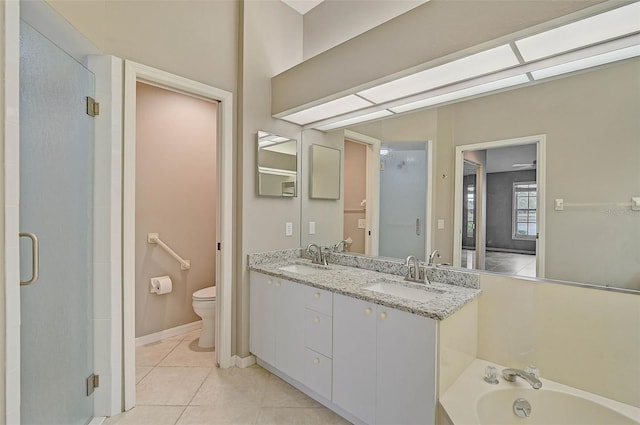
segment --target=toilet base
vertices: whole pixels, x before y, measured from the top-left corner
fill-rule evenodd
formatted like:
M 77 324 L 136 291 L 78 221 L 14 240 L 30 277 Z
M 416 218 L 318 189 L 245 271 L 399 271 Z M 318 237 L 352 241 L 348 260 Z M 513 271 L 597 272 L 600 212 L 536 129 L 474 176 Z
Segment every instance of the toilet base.
M 215 348 L 215 320 L 202 320 L 202 327 L 200 337 L 198 343 L 198 347 L 203 348 Z

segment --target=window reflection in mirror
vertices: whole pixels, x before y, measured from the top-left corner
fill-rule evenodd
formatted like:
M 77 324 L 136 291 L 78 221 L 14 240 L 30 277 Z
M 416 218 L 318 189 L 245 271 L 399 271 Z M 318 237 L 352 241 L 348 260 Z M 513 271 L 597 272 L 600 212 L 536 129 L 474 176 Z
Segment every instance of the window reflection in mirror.
M 257 150 L 257 192 L 260 196 L 283 197 L 297 197 L 297 140 L 262 131 L 258 131 Z

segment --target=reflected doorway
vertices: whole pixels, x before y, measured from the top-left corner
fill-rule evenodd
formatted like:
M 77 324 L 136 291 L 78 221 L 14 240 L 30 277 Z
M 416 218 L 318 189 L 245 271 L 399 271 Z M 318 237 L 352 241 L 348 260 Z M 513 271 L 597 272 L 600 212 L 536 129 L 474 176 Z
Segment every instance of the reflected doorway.
M 467 268 L 530 277 L 544 277 L 544 259 L 541 253 L 544 224 L 543 191 L 543 152 L 544 136 L 538 138 L 518 139 L 461 146 L 457 147 L 456 194 L 456 220 L 454 238 L 454 265 Z

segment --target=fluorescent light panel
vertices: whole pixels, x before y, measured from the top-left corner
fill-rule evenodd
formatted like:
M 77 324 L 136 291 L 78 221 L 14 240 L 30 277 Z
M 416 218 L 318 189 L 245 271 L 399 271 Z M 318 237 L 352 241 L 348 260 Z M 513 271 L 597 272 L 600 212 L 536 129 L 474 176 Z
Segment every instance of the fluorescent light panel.
M 280 118 L 300 125 L 304 125 L 309 123 L 319 121 L 334 116 L 364 108 L 372 105 L 373 104 L 355 95 L 350 95 L 313 107 L 285 116 Z
M 520 64 L 510 45 L 503 45 L 432 68 L 359 92 L 359 95 L 377 104 L 419 93 L 435 88 L 500 70 Z
M 640 56 L 640 45 L 629 47 L 577 60 L 535 71 L 532 71 L 531 74 L 536 81 L 554 76 L 589 68 L 605 64 L 638 56 Z
M 495 81 L 440 95 L 438 95 L 422 100 L 391 108 L 394 113 L 400 113 L 444 103 L 493 91 L 529 82 L 528 77 L 523 74 Z
M 519 40 L 515 43 L 525 61 L 531 61 L 615 38 L 635 32 L 640 31 L 640 1 L 632 4 L 625 6 L 566 25 Z
M 360 116 L 339 121 L 321 126 L 315 127 L 317 130 L 326 131 L 354 124 L 372 120 L 385 117 L 392 115 L 394 114 L 386 109 L 379 111 Z

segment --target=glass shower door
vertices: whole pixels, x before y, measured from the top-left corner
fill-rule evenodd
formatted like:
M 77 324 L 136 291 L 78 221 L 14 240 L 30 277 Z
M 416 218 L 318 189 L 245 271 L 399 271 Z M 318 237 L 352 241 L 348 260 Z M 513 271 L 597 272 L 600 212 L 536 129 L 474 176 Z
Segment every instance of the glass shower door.
M 94 119 L 86 114 L 86 97 L 94 95 L 94 77 L 91 72 L 27 24 L 21 21 L 20 38 L 20 230 L 36 234 L 39 239 L 39 280 L 21 289 L 21 416 L 23 424 L 87 424 L 93 416 L 93 397 L 87 395 L 87 379 L 93 372 L 93 296 L 92 215 Z M 23 237 L 21 241 L 21 280 L 26 281 L 32 276 L 32 255 L 30 242 Z
M 425 249 L 425 229 L 427 186 L 427 154 L 425 142 L 391 142 L 382 144 L 381 149 L 381 161 L 384 166 L 380 173 L 380 215 L 379 256 L 395 258 L 405 258 L 409 255 L 414 255 L 423 262 L 426 256 Z M 387 153 L 382 155 L 383 149 Z

